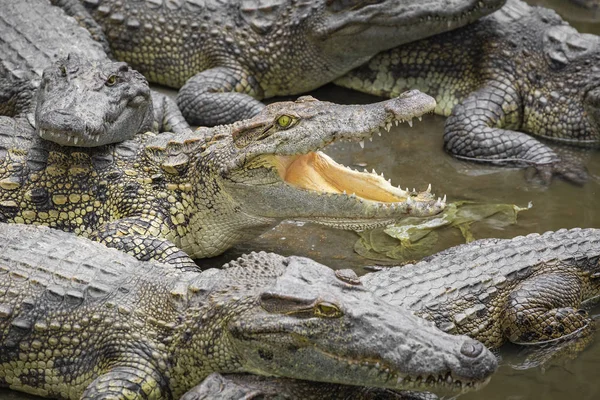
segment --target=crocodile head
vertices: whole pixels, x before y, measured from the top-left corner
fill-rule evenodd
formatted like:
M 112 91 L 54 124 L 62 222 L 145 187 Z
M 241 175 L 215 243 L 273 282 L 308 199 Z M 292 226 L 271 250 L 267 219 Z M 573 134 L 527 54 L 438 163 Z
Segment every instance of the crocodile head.
M 125 140 L 132 137 L 139 131 L 150 130 L 153 116 L 151 94 L 147 81 L 141 74 L 120 62 L 92 63 L 71 55 L 44 70 L 37 96 L 37 106 L 35 114 L 35 124 L 37 133 L 44 139 L 66 146 L 93 147 Z
M 295 220 L 319 223 L 342 229 L 363 229 L 383 225 L 408 216 L 430 216 L 438 213 L 445 208 L 445 199 L 435 198 L 429 188 L 421 192 L 401 190 L 376 173 L 358 172 L 339 164 L 320 150 L 335 141 L 347 141 L 360 142 L 396 123 L 410 120 L 434 109 L 434 99 L 418 91 L 410 91 L 390 100 L 366 105 L 341 105 L 319 101 L 311 97 L 303 97 L 294 102 L 273 103 L 265 107 L 261 113 L 251 119 L 224 126 L 198 129 L 193 136 L 180 137 L 166 134 L 157 135 L 144 145 L 149 164 L 158 164 L 160 168 L 172 174 L 187 174 L 183 179 L 197 192 L 193 192 L 195 215 L 188 225 L 189 234 L 179 246 L 190 255 L 197 257 L 215 256 L 235 244 L 256 236 L 284 220 Z
M 500 8 L 506 0 L 421 0 L 417 1 L 399 0 L 324 0 L 324 6 L 320 9 L 321 13 L 320 18 L 314 18 L 310 20 L 314 37 L 320 42 L 320 46 L 327 49 L 327 53 L 341 58 L 352 57 L 371 57 L 381 51 L 465 25 Z
M 256 292 L 253 298 L 242 299 L 237 293 L 227 292 L 230 296 L 239 298 L 238 304 L 243 304 L 244 312 L 231 313 L 223 326 L 226 332 L 224 341 L 233 347 L 242 371 L 265 375 L 272 375 L 345 384 L 382 387 L 403 390 L 424 390 L 442 394 L 452 394 L 481 386 L 495 370 L 497 366 L 496 357 L 479 342 L 465 336 L 449 335 L 437 329 L 433 324 L 415 316 L 411 312 L 389 305 L 362 286 L 358 277 L 347 272 L 342 274 L 312 260 L 300 257 L 285 257 L 273 254 L 253 253 L 230 263 L 227 272 L 236 277 L 237 285 L 243 287 L 250 269 L 255 276 L 259 270 L 262 279 L 269 275 L 274 278 Z
M 526 96 L 525 117 L 525 127 L 529 131 L 556 141 L 562 141 L 582 145 L 598 146 L 600 142 L 600 62 L 600 39 L 597 35 L 581 34 L 569 25 L 563 24 L 550 27 L 543 36 L 544 59 L 538 62 L 532 61 L 527 87 L 530 89 Z

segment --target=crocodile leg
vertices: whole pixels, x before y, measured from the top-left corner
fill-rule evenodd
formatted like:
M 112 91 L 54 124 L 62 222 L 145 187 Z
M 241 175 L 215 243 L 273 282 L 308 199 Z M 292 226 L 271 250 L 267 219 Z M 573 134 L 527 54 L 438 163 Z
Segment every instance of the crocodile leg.
M 181 113 L 174 100 L 166 95 L 155 91 L 151 91 L 155 121 L 159 122 L 158 132 L 171 132 L 184 134 L 192 130 Z
M 182 113 L 190 124 L 201 126 L 211 126 L 232 123 L 239 120 L 251 118 L 263 109 L 264 105 L 253 97 L 262 97 L 262 91 L 255 80 L 243 71 L 222 67 L 218 67 L 199 73 L 187 81 L 180 90 L 177 97 L 177 103 Z
M 87 387 L 81 398 L 89 400 L 144 400 L 173 399 L 168 389 L 161 387 L 161 380 L 153 376 L 157 373 L 153 371 L 148 371 L 148 368 L 141 369 L 123 366 L 119 366 L 114 368 L 109 372 L 99 376 Z
M 150 231 L 152 228 L 152 222 L 148 222 L 137 218 L 127 218 L 111 222 L 105 225 L 100 229 L 90 235 L 90 239 L 100 242 L 109 247 L 115 248 L 119 250 L 132 255 L 138 259 L 144 261 L 153 260 L 174 265 L 178 268 L 185 269 L 198 270 L 196 263 L 185 253 L 168 240 L 153 235 Z
M 108 56 L 111 57 L 111 51 L 109 43 L 105 36 L 102 28 L 91 16 L 82 3 L 78 0 L 50 0 L 52 5 L 62 8 L 66 14 L 76 19 L 80 26 L 88 30 L 93 39 L 100 43 Z
M 526 280 L 517 286 L 508 296 L 506 306 L 501 316 L 502 328 L 505 336 L 513 343 L 536 343 L 568 338 L 571 334 L 586 334 L 594 327 L 593 322 L 586 312 L 578 308 L 581 302 L 583 289 L 580 278 L 574 273 L 566 269 L 561 271 L 538 275 Z
M 563 160 L 549 147 L 529 135 L 509 129 L 518 127 L 523 116 L 519 107 L 520 101 L 516 89 L 503 82 L 495 82 L 473 93 L 455 107 L 446 122 L 444 138 L 446 150 L 458 158 L 474 161 L 487 162 L 505 165 L 523 166 L 530 165 L 534 167 L 542 180 L 547 184 L 555 174 L 571 181 L 582 184 L 587 178 L 585 167 L 571 161 Z

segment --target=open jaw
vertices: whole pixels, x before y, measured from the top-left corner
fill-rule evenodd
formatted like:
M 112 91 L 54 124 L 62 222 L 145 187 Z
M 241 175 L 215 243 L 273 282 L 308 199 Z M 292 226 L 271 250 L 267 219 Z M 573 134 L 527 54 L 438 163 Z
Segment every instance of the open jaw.
M 373 227 L 390 221 L 402 213 L 411 216 L 428 216 L 437 214 L 445 209 L 446 201 L 446 196 L 436 198 L 431 191 L 431 185 L 421 192 L 415 190 L 403 189 L 392 184 L 391 179 L 386 179 L 382 173 L 378 174 L 374 169 L 370 173 L 366 169 L 362 172 L 340 164 L 321 151 L 317 150 L 305 154 L 291 155 L 266 155 L 261 157 L 276 169 L 280 179 L 292 189 L 302 191 L 314 196 L 326 196 L 331 199 L 359 204 L 363 208 L 372 212 L 365 212 L 365 221 L 369 220 L 369 227 Z M 358 221 L 362 218 L 356 213 L 353 220 Z M 312 221 L 328 224 L 326 219 Z M 380 214 L 382 219 L 380 223 L 375 222 Z

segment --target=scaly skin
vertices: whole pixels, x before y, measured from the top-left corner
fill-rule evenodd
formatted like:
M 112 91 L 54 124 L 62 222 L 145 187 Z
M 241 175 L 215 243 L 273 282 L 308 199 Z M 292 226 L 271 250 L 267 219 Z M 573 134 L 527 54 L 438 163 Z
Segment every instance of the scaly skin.
M 448 249 L 413 265 L 395 267 L 368 274 L 359 279 L 352 270 L 340 270 L 335 273 L 340 278 L 361 283 L 379 297 L 401 309 L 413 310 L 416 315 L 436 323 L 437 327 L 449 333 L 467 335 L 492 348 L 497 348 L 507 341 L 519 344 L 547 342 L 551 344 L 572 337 L 583 339 L 584 345 L 593 329 L 593 321 L 581 307 L 586 302 L 594 300 L 600 295 L 600 229 L 572 229 L 509 239 L 485 239 Z M 212 394 L 223 400 L 241 399 L 239 393 L 247 392 L 261 399 L 277 394 L 284 399 L 296 400 L 311 398 L 337 399 L 336 395 L 352 392 L 352 388 L 338 385 L 316 384 L 271 378 L 258 378 L 246 375 L 214 376 L 191 391 L 189 400 L 202 399 L 199 394 Z M 355 389 L 355 399 L 366 400 L 373 393 L 383 396 L 393 396 L 388 393 L 373 392 L 365 388 L 363 392 Z M 432 394 L 411 393 L 403 395 L 426 399 Z M 575 354 L 578 350 L 577 344 L 564 350 Z
M 416 376 L 431 376 L 433 382 L 426 387 L 448 393 L 471 388 L 487 379 L 497 366 L 496 358 L 482 344 L 467 337 L 445 334 L 426 321 L 380 300 L 364 287 L 339 280 L 331 269 L 307 259 L 263 253 L 253 253 L 226 264 L 222 270 L 211 269 L 204 272 L 184 272 L 170 266 L 138 261 L 132 257 L 83 238 L 43 227 L 0 224 L 0 385 L 52 398 L 139 400 L 177 399 L 212 372 L 242 372 L 401 389 L 413 389 Z M 461 385 L 445 383 L 447 377 L 462 381 Z
M 516 343 L 537 343 L 562 339 L 574 334 L 591 330 L 593 326 L 591 319 L 581 307 L 583 303 L 594 299 L 600 295 L 600 229 L 573 229 L 518 237 L 509 240 L 486 239 L 448 249 L 416 264 L 393 268 L 366 275 L 360 279 L 366 287 L 391 304 L 413 310 L 417 315 L 434 322 L 441 329 L 452 334 L 466 334 L 493 348 L 501 346 L 506 340 Z
M 382 96 L 393 96 L 408 87 L 417 88 L 435 97 L 438 103 L 436 113 L 448 116 L 444 138 L 446 150 L 456 157 L 469 160 L 514 166 L 534 166 L 544 182 L 548 182 L 554 174 L 581 184 L 588 177 L 585 168 L 577 163 L 561 160 L 555 152 L 535 137 L 576 145 L 597 146 L 600 142 L 600 71 L 596 66 L 600 57 L 600 40 L 596 35 L 580 34 L 560 18 L 554 11 L 539 7 L 531 7 L 517 0 L 509 0 L 505 8 L 466 27 L 394 49 L 377 56 L 364 66 L 336 81 L 339 85 Z
M 464 25 L 499 8 L 505 0 L 447 0 L 442 3 L 437 0 L 380 0 L 376 1 L 340 0 L 149 0 L 130 2 L 115 0 L 81 0 L 104 30 L 116 58 L 127 62 L 153 82 L 180 89 L 177 103 L 190 124 L 205 126 L 229 123 L 256 115 L 265 106 L 257 100 L 269 97 L 307 92 L 331 81 L 367 61 L 377 53 L 395 46 Z
M 0 114 L 33 121 L 34 112 L 36 129 L 42 138 L 67 146 L 92 147 L 131 139 L 137 132 L 173 130 L 184 133 L 189 127 L 173 101 L 164 95 L 150 91 L 146 78 L 123 63 L 112 62 L 98 43 L 71 18 L 46 0 L 0 1 Z
M 196 267 L 189 257 L 200 258 L 218 255 L 234 244 L 259 235 L 285 219 L 310 221 L 344 229 L 358 229 L 381 225 L 411 215 L 435 215 L 445 207 L 445 198 L 436 200 L 430 192 L 412 193 L 397 188 L 375 173 L 361 173 L 341 166 L 318 150 L 337 140 L 361 141 L 398 120 L 405 120 L 432 110 L 436 106 L 432 98 L 415 90 L 393 100 L 367 105 L 338 105 L 304 97 L 295 102 L 273 103 L 252 119 L 225 126 L 206 128 L 184 134 L 140 134 L 133 140 L 116 145 L 90 149 L 64 148 L 39 139 L 27 128 L 8 118 L 0 119 L 0 221 L 45 225 L 89 237 L 132 254 L 141 259 L 155 259 L 184 266 Z

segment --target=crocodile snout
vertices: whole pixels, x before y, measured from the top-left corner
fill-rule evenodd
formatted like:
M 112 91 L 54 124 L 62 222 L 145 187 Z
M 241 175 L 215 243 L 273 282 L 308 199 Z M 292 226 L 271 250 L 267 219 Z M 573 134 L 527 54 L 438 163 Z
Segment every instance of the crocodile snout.
M 467 340 L 462 345 L 460 350 L 461 354 L 467 357 L 474 358 L 478 356 L 483 352 L 484 348 L 483 344 L 479 342 L 472 340 Z
M 493 373 L 498 368 L 498 362 L 496 356 L 480 342 L 470 338 L 466 338 L 460 348 L 459 364 L 454 370 L 455 379 L 466 379 L 476 381 L 480 381 L 485 379 Z

